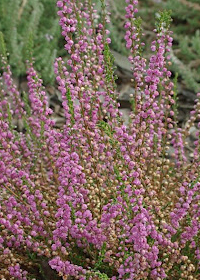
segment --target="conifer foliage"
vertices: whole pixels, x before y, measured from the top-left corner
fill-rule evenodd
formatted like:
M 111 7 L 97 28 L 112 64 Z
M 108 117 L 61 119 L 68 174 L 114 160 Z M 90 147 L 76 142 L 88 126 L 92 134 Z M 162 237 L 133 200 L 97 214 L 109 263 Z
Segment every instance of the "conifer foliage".
M 16 76 L 23 76 L 26 72 L 26 60 L 28 56 L 27 50 L 33 50 L 33 55 L 35 59 L 35 67 L 41 74 L 44 80 L 45 84 L 54 82 L 54 72 L 52 66 L 56 57 L 60 38 L 60 33 L 57 16 L 56 15 L 55 5 L 54 1 L 47 0 L 0 0 L 0 31 L 3 33 L 9 55 L 9 62 L 12 67 L 13 74 Z

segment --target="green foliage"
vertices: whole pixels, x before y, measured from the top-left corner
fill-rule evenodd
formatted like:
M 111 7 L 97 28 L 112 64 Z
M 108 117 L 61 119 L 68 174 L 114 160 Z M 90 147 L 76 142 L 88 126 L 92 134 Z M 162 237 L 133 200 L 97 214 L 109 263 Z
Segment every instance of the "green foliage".
M 2 56 L 6 58 L 7 54 L 6 56 L 6 48 L 3 34 L 4 33 L 0 32 L 0 52 L 2 55 Z
M 74 109 L 73 102 L 71 98 L 71 93 L 69 88 L 68 87 L 66 95 L 68 102 L 69 111 L 71 116 L 71 122 L 72 126 L 73 126 L 75 122 L 74 117 Z
M 105 65 L 106 73 L 106 78 L 108 83 L 112 82 L 114 78 L 115 81 L 116 77 L 114 75 L 113 71 L 114 57 L 110 51 L 110 49 L 108 43 L 105 43 L 104 48 Z
M 102 248 L 98 257 L 98 259 L 96 263 L 95 264 L 95 270 L 99 269 L 101 266 L 102 266 L 106 251 L 106 244 L 104 241 Z
M 99 277 L 99 279 L 105 280 L 109 280 L 108 276 L 104 273 L 96 272 L 95 271 L 95 275 Z
M 12 67 L 15 76 L 25 75 L 26 69 L 26 59 L 29 59 L 32 55 L 35 59 L 35 67 L 41 74 L 45 84 L 54 82 L 53 76 L 54 77 L 53 65 L 57 52 L 60 36 L 58 21 L 56 13 L 55 2 L 50 0 L 9 0 L 11 1 L 4 0 L 0 0 L 0 30 L 3 34 L 9 55 L 9 63 Z M 0 53 L 5 55 L 1 42 Z M 2 43 L 2 35 L 0 35 L 0 39 Z
M 178 77 L 178 73 L 176 73 L 174 79 L 173 78 L 174 88 L 174 93 L 173 97 L 174 101 L 173 108 L 174 115 L 174 119 L 177 120 L 178 110 L 178 96 L 177 87 Z
M 171 17 L 171 12 L 170 10 L 166 10 L 157 14 L 157 18 L 156 25 L 158 34 L 160 32 L 162 32 L 160 31 L 164 28 L 168 29 L 170 25 L 172 20 Z
M 107 123 L 103 121 L 99 121 L 98 123 L 98 127 L 102 129 L 105 133 L 107 135 L 111 138 L 112 138 L 113 134 L 113 132 L 110 125 Z
M 7 103 L 7 108 L 8 120 L 9 126 L 12 131 L 13 126 L 12 123 L 12 114 L 10 109 L 10 105 L 8 104 Z

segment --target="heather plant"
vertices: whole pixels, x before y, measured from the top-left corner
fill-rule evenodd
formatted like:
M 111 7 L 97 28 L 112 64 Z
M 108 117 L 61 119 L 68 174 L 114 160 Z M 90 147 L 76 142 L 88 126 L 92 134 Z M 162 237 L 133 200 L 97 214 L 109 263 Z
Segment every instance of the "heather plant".
M 143 56 L 143 32 L 141 26 L 141 19 L 136 18 L 138 0 L 126 0 L 125 41 L 130 53 L 129 59 L 133 66 L 133 83 L 135 91 L 131 101 L 132 107 L 129 125 L 124 125 L 119 111 L 113 66 L 113 59 L 109 47 L 110 42 L 109 33 L 105 26 L 109 21 L 104 0 L 101 0 L 102 13 L 100 19 L 91 1 L 57 0 L 59 20 L 69 59 L 65 63 L 61 57 L 57 58 L 54 65 L 57 83 L 62 96 L 66 122 L 61 131 L 55 129 L 45 90 L 31 60 L 27 62 L 27 76 L 29 91 L 21 96 L 13 82 L 10 67 L 6 58 L 6 52 L 3 44 L 2 69 L 0 98 L 0 181 L 1 185 L 0 216 L 0 279 L 35 279 L 34 268 L 40 265 L 41 260 L 47 261 L 50 267 L 63 279 L 129 279 L 186 279 L 197 280 L 200 276 L 200 206 L 199 202 L 200 196 L 200 139 L 196 140 L 192 163 L 188 159 L 185 150 L 188 131 L 195 121 L 199 123 L 200 113 L 200 102 L 198 93 L 195 106 L 185 128 L 179 128 L 177 124 L 177 115 L 176 92 L 168 70 L 169 52 L 172 45 L 172 35 L 169 30 L 170 18 L 168 11 L 161 13 L 154 30 L 156 39 L 151 44 L 152 54 L 148 62 Z M 23 120 L 26 132 L 18 132 L 13 125 L 12 119 L 17 117 Z M 174 149 L 173 159 L 168 158 L 168 150 L 171 144 Z
M 144 54 L 147 59 L 150 56 L 149 47 L 151 41 L 155 34 L 152 31 L 152 26 L 154 26 L 154 18 L 159 15 L 158 10 L 170 10 L 173 21 L 171 25 L 171 28 L 175 42 L 171 51 L 171 60 L 172 64 L 169 68 L 173 74 L 178 73 L 183 86 L 191 91 L 198 92 L 200 89 L 200 52 L 199 15 L 200 7 L 199 0 L 179 0 L 175 1 L 171 0 L 144 0 L 139 3 L 139 15 L 144 19 L 142 24 L 146 36 L 144 40 L 146 45 L 145 53 Z M 127 50 L 124 45 L 123 39 L 124 9 L 125 5 L 124 1 L 110 1 L 110 6 L 107 11 L 111 12 L 111 23 L 109 27 L 111 34 L 112 43 L 111 44 L 111 48 L 126 56 L 127 54 Z M 100 5 L 98 5 L 98 10 L 100 14 Z M 97 3 L 100 1 L 96 0 L 94 1 Z

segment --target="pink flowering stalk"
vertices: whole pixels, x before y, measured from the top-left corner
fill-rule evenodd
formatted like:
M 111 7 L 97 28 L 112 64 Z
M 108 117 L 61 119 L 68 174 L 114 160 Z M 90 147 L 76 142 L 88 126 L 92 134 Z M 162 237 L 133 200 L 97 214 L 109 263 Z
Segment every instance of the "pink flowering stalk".
M 151 45 L 152 55 L 148 62 L 143 56 L 143 35 L 140 19 L 136 17 L 138 0 L 126 0 L 125 44 L 130 51 L 129 61 L 133 64 L 133 83 L 135 91 L 132 97 L 132 109 L 129 126 L 124 125 L 119 110 L 113 65 L 113 59 L 109 49 L 110 37 L 105 25 L 109 22 L 104 0 L 102 0 L 102 15 L 100 19 L 92 1 L 57 0 L 58 14 L 68 56 L 66 63 L 60 56 L 55 62 L 56 82 L 61 93 L 66 122 L 61 130 L 56 129 L 52 120 L 46 92 L 32 62 L 27 62 L 28 93 L 21 96 L 12 81 L 10 68 L 3 57 L 3 72 L 0 82 L 0 255 L 0 279 L 31 279 L 37 276 L 37 268 L 42 260 L 63 279 L 110 279 L 114 280 L 123 279 L 133 280 L 148 279 L 200 279 L 200 213 L 199 152 L 200 140 L 195 141 L 194 161 L 190 163 L 185 156 L 186 136 L 191 125 L 199 119 L 200 110 L 198 99 L 184 130 L 180 129 L 176 121 L 174 84 L 170 79 L 171 73 L 167 70 L 172 39 L 169 26 L 170 18 L 167 12 L 161 14 L 155 29 L 155 39 Z M 24 133 L 18 132 L 12 124 L 15 117 L 21 118 L 24 124 Z M 166 158 L 169 145 L 173 145 L 175 151 L 174 160 Z

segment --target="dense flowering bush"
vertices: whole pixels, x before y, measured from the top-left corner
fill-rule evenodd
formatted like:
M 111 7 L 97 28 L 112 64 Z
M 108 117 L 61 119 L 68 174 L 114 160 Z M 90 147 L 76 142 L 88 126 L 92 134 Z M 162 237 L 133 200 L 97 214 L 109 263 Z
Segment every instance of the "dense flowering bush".
M 62 96 L 66 119 L 66 123 L 62 130 L 55 129 L 47 99 L 41 80 L 35 71 L 32 62 L 27 62 L 27 74 L 29 93 L 21 96 L 13 82 L 10 68 L 6 60 L 6 56 L 2 57 L 3 69 L 0 87 L 0 231 L 0 279 L 33 279 L 33 266 L 42 259 L 47 260 L 50 267 L 64 279 L 135 279 L 200 279 L 200 149 L 200 140 L 195 141 L 194 159 L 191 163 L 184 154 L 188 130 L 200 117 L 200 102 L 198 99 L 185 128 L 179 128 L 176 121 L 177 109 L 174 85 L 170 78 L 171 73 L 167 69 L 172 38 L 169 29 L 170 18 L 167 12 L 161 13 L 155 30 L 156 40 L 151 44 L 152 55 L 148 63 L 142 56 L 143 36 L 139 19 L 134 18 L 137 11 L 137 0 L 126 0 L 126 45 L 130 52 L 129 59 L 133 65 L 133 81 L 135 92 L 131 98 L 132 110 L 129 126 L 123 124 L 118 105 L 112 56 L 109 50 L 110 41 L 106 27 L 108 16 L 105 11 L 105 4 L 102 0 L 102 18 L 98 18 L 92 2 L 88 1 L 63 0 L 57 2 L 62 34 L 66 41 L 65 48 L 70 57 L 65 63 L 60 57 L 55 62 L 56 79 Z M 25 133 L 17 132 L 11 119 L 16 117 L 24 121 Z M 174 159 L 168 159 L 168 149 L 171 144 L 174 149 Z

